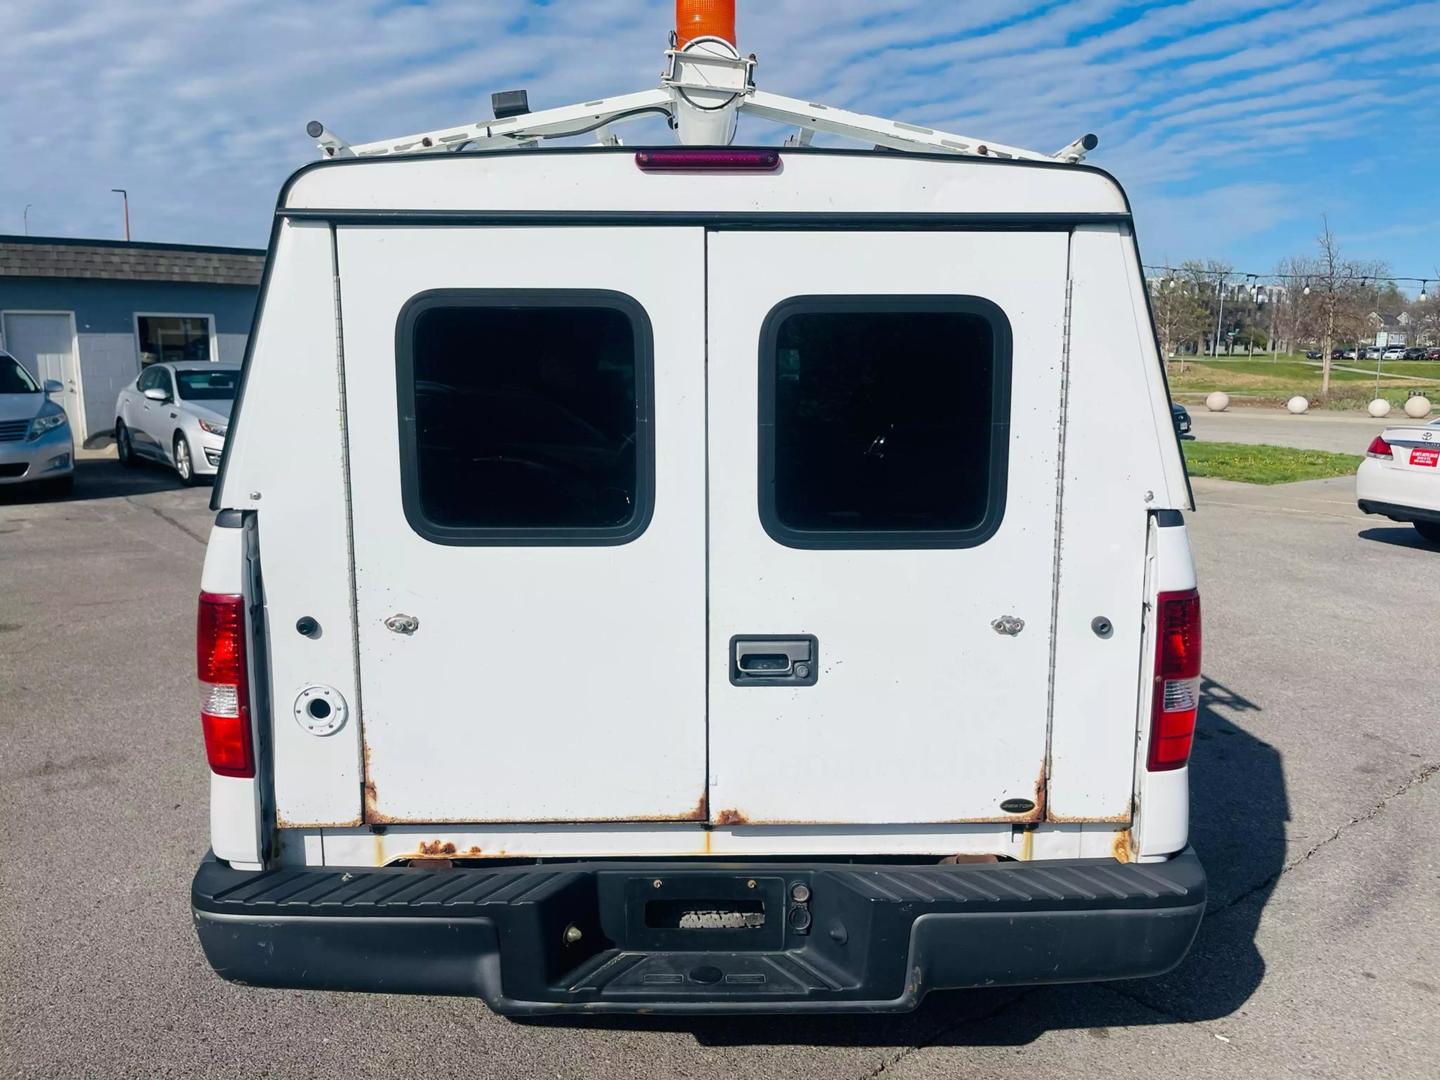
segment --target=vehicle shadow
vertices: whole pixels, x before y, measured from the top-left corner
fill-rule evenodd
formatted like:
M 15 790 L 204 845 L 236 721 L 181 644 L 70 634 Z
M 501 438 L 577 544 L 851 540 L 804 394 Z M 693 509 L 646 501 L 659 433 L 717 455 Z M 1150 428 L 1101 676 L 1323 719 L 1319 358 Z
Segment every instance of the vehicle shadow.
M 1361 530 L 1357 535 L 1361 539 L 1394 546 L 1434 551 L 1440 546 L 1423 538 L 1413 526 L 1396 524 L 1388 527 L 1374 527 Z
M 175 472 L 162 464 L 145 462 L 132 467 L 124 466 L 114 459 L 76 461 L 73 487 L 67 492 L 59 493 L 37 485 L 0 485 L 0 506 L 11 505 L 77 502 L 95 499 L 120 497 L 186 489 Z M 205 488 L 211 481 L 203 477 L 197 487 Z
M 1235 721 L 1260 711 L 1258 704 L 1206 676 L 1191 768 L 1192 806 L 1191 840 L 1207 870 L 1210 894 L 1206 914 L 1188 957 L 1173 971 L 1152 980 L 932 993 L 914 1014 L 874 1016 L 701 1018 L 687 1020 L 601 1017 L 578 1020 L 530 1020 L 526 1024 L 685 1032 L 704 1045 L 900 1046 L 1023 1045 L 1052 1030 L 1085 1029 L 1102 1038 L 1113 1028 L 1217 1019 L 1235 1012 L 1251 997 L 1263 978 L 1265 965 L 1254 940 L 1260 915 L 1283 869 L 1289 807 L 1279 752 Z

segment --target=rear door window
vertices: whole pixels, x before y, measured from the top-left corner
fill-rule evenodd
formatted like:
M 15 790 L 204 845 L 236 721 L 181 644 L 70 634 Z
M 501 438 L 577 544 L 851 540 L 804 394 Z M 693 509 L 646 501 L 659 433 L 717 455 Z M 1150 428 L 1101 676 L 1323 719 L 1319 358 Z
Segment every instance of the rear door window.
M 760 358 L 760 515 L 766 531 L 780 543 L 797 548 L 906 548 L 974 546 L 994 534 L 1004 513 L 1008 439 L 1011 342 L 1009 322 L 996 305 L 976 297 L 799 297 L 776 306 L 763 325 Z
M 637 301 L 611 292 L 465 290 L 424 293 L 407 304 L 399 319 L 397 348 L 403 502 L 411 526 L 428 539 L 450 544 L 611 544 L 628 542 L 644 531 L 652 512 L 653 460 L 651 403 L 652 353 L 650 322 Z

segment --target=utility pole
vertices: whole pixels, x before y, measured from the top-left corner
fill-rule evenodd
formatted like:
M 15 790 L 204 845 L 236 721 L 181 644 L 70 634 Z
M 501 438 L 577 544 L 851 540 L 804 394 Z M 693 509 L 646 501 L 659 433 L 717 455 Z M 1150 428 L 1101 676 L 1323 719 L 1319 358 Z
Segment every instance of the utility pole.
M 1272 315 L 1270 333 L 1270 350 L 1272 363 L 1276 358 L 1276 331 L 1278 307 L 1277 291 L 1278 287 L 1271 286 L 1267 291 L 1268 302 L 1270 306 Z
M 124 223 L 125 239 L 128 243 L 131 239 L 130 224 L 128 209 L 128 192 L 124 189 L 110 189 L 114 193 L 118 193 L 122 195 L 124 211 Z
M 24 235 L 28 236 L 28 214 L 29 210 L 33 204 L 25 204 L 22 217 L 23 217 L 23 229 Z
M 1218 357 L 1218 345 L 1223 317 L 1224 299 L 1224 287 L 1225 275 L 1221 274 L 1217 286 L 1217 294 L 1219 298 L 1219 303 L 1215 335 L 1212 344 L 1212 358 Z

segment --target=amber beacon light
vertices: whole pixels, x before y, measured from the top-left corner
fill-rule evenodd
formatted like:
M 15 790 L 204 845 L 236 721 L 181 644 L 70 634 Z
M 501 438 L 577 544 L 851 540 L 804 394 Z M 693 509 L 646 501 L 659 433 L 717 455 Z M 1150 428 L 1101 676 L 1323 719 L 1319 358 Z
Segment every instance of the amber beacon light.
M 735 0 L 676 0 L 676 48 L 683 48 L 692 40 L 704 37 L 719 37 L 733 45 L 737 45 Z

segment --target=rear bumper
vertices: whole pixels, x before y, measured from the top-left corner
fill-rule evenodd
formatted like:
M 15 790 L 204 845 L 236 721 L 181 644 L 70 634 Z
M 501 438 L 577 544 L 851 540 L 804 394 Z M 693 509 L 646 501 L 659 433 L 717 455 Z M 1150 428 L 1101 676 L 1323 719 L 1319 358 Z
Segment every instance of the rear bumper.
M 1440 509 L 1435 509 L 1382 502 L 1361 498 L 1358 502 L 1358 508 L 1365 514 L 1380 515 L 1398 522 L 1428 522 L 1440 524 Z
M 1206 900 L 1205 872 L 1189 849 L 1164 863 L 1125 866 L 1108 859 L 946 866 L 698 861 L 557 863 L 504 869 L 306 868 L 250 873 L 208 859 L 199 867 L 192 889 L 192 908 L 202 948 L 218 974 L 240 983 L 273 987 L 479 996 L 501 1014 L 593 1013 L 902 1012 L 915 1008 L 929 990 L 1143 977 L 1164 972 L 1182 960 L 1198 928 Z M 666 912 L 747 901 L 764 906 L 765 926 L 731 929 L 668 929 Z

